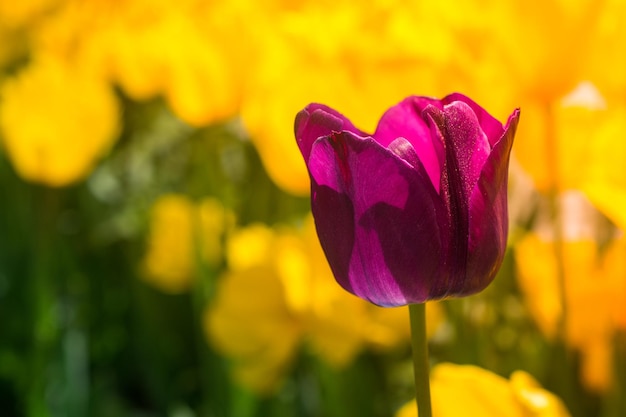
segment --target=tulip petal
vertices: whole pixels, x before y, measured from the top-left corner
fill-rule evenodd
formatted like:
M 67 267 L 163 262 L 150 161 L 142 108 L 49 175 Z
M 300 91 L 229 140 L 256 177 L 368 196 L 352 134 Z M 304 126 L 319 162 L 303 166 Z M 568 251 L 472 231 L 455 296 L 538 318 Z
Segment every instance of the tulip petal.
M 373 136 L 377 142 L 386 147 L 398 137 L 402 137 L 408 140 L 412 145 L 425 168 L 435 188 L 439 190 L 441 171 L 445 157 L 443 147 L 431 140 L 429 127 L 421 116 L 424 109 L 430 105 L 442 107 L 439 100 L 423 97 L 412 96 L 407 98 L 395 106 L 391 107 L 382 117 Z
M 483 169 L 476 187 L 470 197 L 468 258 L 467 263 L 466 281 L 460 285 L 457 290 L 465 295 L 481 291 L 493 280 L 502 262 L 506 248 L 508 228 L 507 201 L 508 164 L 513 141 L 519 118 L 520 113 L 517 109 L 509 118 L 502 137 L 495 145 Z
M 346 130 L 361 136 L 367 136 L 358 129 L 345 117 L 338 112 L 324 105 L 314 103 L 309 105 L 303 110 L 296 115 L 294 130 L 298 145 L 303 156 L 306 162 L 308 160 L 312 145 L 320 137 L 329 135 L 334 131 L 339 131 Z
M 448 169 L 457 168 L 456 172 L 449 172 L 450 178 L 459 178 L 462 183 L 464 200 L 468 198 L 475 186 L 485 163 L 491 151 L 491 147 L 486 134 L 482 130 L 476 115 L 469 105 L 461 101 L 457 101 L 444 106 L 443 115 L 445 126 L 443 131 L 446 144 L 446 150 L 454 153 L 447 159 L 454 158 L 457 167 L 448 166 Z
M 371 138 L 362 138 L 350 132 L 340 132 L 317 140 L 312 148 L 308 162 L 312 183 L 312 208 L 320 241 L 337 281 L 349 292 L 382 306 L 393 306 L 424 302 L 430 298 L 430 286 L 441 271 L 441 215 L 444 209 L 423 165 L 412 154 L 408 141 L 394 143 L 394 152 L 381 146 Z
M 459 93 L 452 93 L 441 100 L 444 105 L 457 101 L 463 102 L 468 105 L 472 109 L 478 120 L 481 129 L 485 134 L 488 139 L 491 146 L 493 147 L 497 141 L 501 138 L 504 132 L 502 124 L 479 105 L 469 98 Z
M 408 163 L 414 168 L 417 168 L 421 163 L 417 154 L 415 150 L 411 144 L 405 138 L 399 137 L 389 144 L 388 149 L 390 151 Z
M 455 101 L 443 106 L 443 110 L 436 106 L 429 106 L 424 109 L 424 114 L 431 126 L 431 137 L 443 139 L 446 155 L 442 177 L 440 193 L 448 212 L 451 228 L 446 252 L 449 260 L 449 281 L 438 277 L 437 282 L 433 288 L 433 295 L 440 297 L 458 294 L 464 290 L 467 277 L 467 265 L 469 253 L 469 236 L 471 203 L 469 199 L 477 183 L 484 165 L 490 154 L 491 149 L 489 142 L 481 128 L 476 115 L 469 105 L 461 101 Z

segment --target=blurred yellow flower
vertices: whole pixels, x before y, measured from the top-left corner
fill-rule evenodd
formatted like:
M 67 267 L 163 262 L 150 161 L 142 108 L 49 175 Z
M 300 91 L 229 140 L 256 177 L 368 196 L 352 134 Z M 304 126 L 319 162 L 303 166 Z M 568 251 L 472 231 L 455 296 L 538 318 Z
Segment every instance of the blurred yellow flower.
M 584 82 L 571 92 L 560 99 L 543 105 L 530 103 L 524 106 L 524 123 L 520 124 L 514 155 L 526 172 L 532 179 L 536 188 L 542 192 L 561 192 L 574 189 L 581 190 L 594 205 L 599 210 L 620 228 L 626 231 L 626 171 L 622 168 L 626 163 L 626 143 L 614 139 L 626 136 L 626 103 L 622 99 L 608 101 L 592 83 Z
M 10 28 L 16 28 L 27 25 L 36 19 L 42 17 L 45 13 L 49 12 L 64 0 L 24 0 L 20 1 L 6 1 L 0 2 L 0 22 Z
M 617 326 L 621 326 L 620 313 L 626 300 L 626 284 L 623 278 L 626 274 L 626 262 L 623 256 L 626 252 L 626 241 L 622 238 L 610 240 L 604 248 L 590 238 L 581 237 L 575 240 L 566 239 L 557 246 L 552 238 L 530 233 L 519 241 L 515 249 L 518 281 L 530 311 L 542 332 L 547 338 L 553 338 L 557 335 L 559 323 L 563 318 L 566 342 L 581 353 L 582 380 L 589 389 L 602 392 L 610 387 L 612 379 L 612 344 Z M 562 263 L 562 284 L 559 277 L 559 262 Z M 562 287 L 566 290 L 563 297 L 566 306 L 562 305 Z
M 424 10 L 427 6 L 396 1 L 386 2 L 370 2 L 367 7 L 356 1 L 343 1 L 323 3 L 309 1 L 301 3 L 298 7 L 282 10 L 278 7 L 267 11 L 267 22 L 257 21 L 254 27 L 259 46 L 258 61 L 245 92 L 242 113 L 243 120 L 271 178 L 280 186 L 291 193 L 302 195 L 308 193 L 309 183 L 307 172 L 293 137 L 293 119 L 296 113 L 310 102 L 321 102 L 343 110 L 362 130 L 374 132 L 375 124 L 384 110 L 412 93 L 442 95 L 448 92 L 459 78 L 448 72 L 455 51 L 455 39 L 446 21 Z M 450 10 L 438 10 L 441 16 Z
M 5 148 L 17 171 L 23 178 L 53 186 L 63 186 L 79 180 L 87 176 L 99 158 L 109 149 L 119 132 L 119 110 L 117 100 L 110 87 L 86 68 L 49 56 L 38 56 L 16 76 L 5 81 L 1 88 L 0 127 Z
M 248 51 L 249 36 L 245 36 L 246 25 L 242 24 L 240 13 L 235 13 L 236 5 L 231 2 L 204 2 L 200 0 L 166 1 L 129 0 L 119 2 L 67 0 L 55 12 L 48 15 L 36 29 L 33 36 L 35 44 L 58 55 L 82 61 L 98 69 L 102 77 L 120 86 L 133 100 L 143 100 L 163 96 L 173 112 L 184 121 L 195 126 L 202 126 L 236 116 L 239 108 L 243 83 L 241 78 L 244 68 L 241 64 Z
M 503 118 L 511 108 L 522 106 L 525 122 L 521 124 L 517 147 L 521 164 L 530 171 L 539 188 L 566 187 L 582 175 L 574 169 L 579 155 L 584 155 L 585 143 L 580 141 L 597 120 L 576 106 L 562 106 L 560 100 L 586 79 L 588 55 L 599 48 L 593 43 L 597 31 L 601 31 L 610 9 L 591 0 L 562 1 L 558 0 L 537 1 L 481 2 L 466 0 L 453 5 L 438 3 L 371 2 L 366 8 L 354 1 L 341 1 L 324 4 L 304 2 L 285 11 L 278 5 L 268 7 L 271 25 L 264 24 L 263 12 L 252 26 L 261 52 L 245 93 L 242 112 L 242 118 L 272 179 L 281 187 L 294 194 L 307 194 L 308 177 L 293 140 L 291 128 L 293 115 L 310 102 L 321 102 L 340 109 L 365 131 L 372 131 L 383 110 L 409 94 L 443 95 L 452 91 L 461 91 L 475 98 Z M 529 53 L 517 54 L 521 47 Z
M 142 276 L 155 286 L 170 293 L 178 293 L 187 290 L 191 284 L 191 279 L 195 266 L 193 226 L 193 203 L 186 197 L 182 195 L 164 195 L 155 202 L 150 212 L 150 237 L 147 253 L 143 262 L 145 272 Z
M 530 98 L 538 103 L 548 103 L 566 94 L 584 79 L 585 60 L 593 46 L 590 35 L 596 29 L 603 7 L 593 0 L 574 0 L 570 1 L 554 0 L 515 0 L 506 2 L 494 2 L 490 5 L 493 12 L 491 18 L 494 28 L 493 34 L 497 41 L 490 44 L 503 57 L 503 69 L 510 81 L 516 84 L 516 93 L 513 98 L 517 100 L 523 97 Z M 524 54 L 516 53 L 521 49 L 529 52 Z
M 302 230 L 281 227 L 274 229 L 258 224 L 233 232 L 227 244 L 227 260 L 230 268 L 219 281 L 215 301 L 206 309 L 205 326 L 208 339 L 218 350 L 234 360 L 233 372 L 236 380 L 257 392 L 268 393 L 274 390 L 289 366 L 301 343 L 305 342 L 312 352 L 334 367 L 345 367 L 365 347 L 370 346 L 381 349 L 389 349 L 408 343 L 409 337 L 408 311 L 404 310 L 378 308 L 345 292 L 335 281 L 316 237 L 312 218 L 308 216 Z M 439 305 L 432 305 L 433 320 L 429 323 L 433 331 L 441 320 Z
M 498 41 L 493 43 L 497 57 L 505 57 L 503 64 L 504 72 L 517 86 L 507 94 L 523 109 L 523 121 L 518 130 L 514 155 L 533 179 L 537 188 L 543 192 L 557 192 L 573 188 L 583 190 L 598 208 L 622 227 L 626 227 L 624 215 L 626 204 L 626 179 L 621 169 L 626 153 L 621 142 L 614 139 L 626 135 L 625 109 L 622 96 L 626 90 L 626 81 L 624 77 L 623 40 L 626 34 L 623 23 L 626 19 L 626 8 L 624 2 L 611 0 L 600 3 L 588 0 L 569 2 L 551 0 L 542 2 L 529 1 L 500 2 L 499 13 L 510 17 L 494 19 Z M 514 52 L 521 45 L 531 53 L 521 55 Z
M 165 97 L 173 112 L 183 120 L 195 126 L 205 125 L 236 115 L 239 107 L 242 81 L 237 76 L 239 69 L 234 68 L 233 55 L 242 53 L 243 46 L 235 44 L 236 37 L 226 38 L 231 34 L 217 32 L 215 22 L 217 11 L 201 9 L 199 2 L 174 3 L 166 2 L 155 9 L 151 2 L 131 1 L 129 6 L 119 16 L 111 16 L 111 22 L 97 35 L 98 44 L 106 47 L 106 54 L 111 66 L 113 79 L 121 84 L 125 91 L 134 98 L 140 100 L 161 94 Z M 229 26 L 230 31 L 237 30 L 242 39 L 241 27 Z
M 626 41 L 626 4 L 621 0 L 606 0 L 597 6 L 601 12 L 595 30 L 589 32 L 592 46 L 588 58 L 583 61 L 586 67 L 586 77 L 599 87 L 603 94 L 612 99 L 621 98 L 626 90 L 626 57 L 623 52 Z
M 297 316 L 293 314 L 287 300 L 286 288 L 277 273 L 272 257 L 275 246 L 275 237 L 271 229 L 261 225 L 254 225 L 234 232 L 227 243 L 227 258 L 230 269 L 218 280 L 216 297 L 205 313 L 205 329 L 212 344 L 220 351 L 233 359 L 233 377 L 241 384 L 259 393 L 270 393 L 276 388 L 295 353 L 300 341 L 302 330 Z
M 607 107 L 607 103 L 595 86 L 587 82 L 580 84 L 568 94 L 549 102 L 528 102 L 523 104 L 524 123 L 520 124 L 514 155 L 533 180 L 535 187 L 542 192 L 561 191 L 572 189 L 580 189 L 588 179 L 589 173 L 593 167 L 606 165 L 606 160 L 600 153 L 599 146 L 604 137 L 608 137 L 608 130 L 617 133 L 615 129 L 621 127 L 615 124 L 617 114 L 615 109 Z
M 231 270 L 219 280 L 217 289 L 218 294 L 205 316 L 205 326 L 212 344 L 221 352 L 233 359 L 233 368 L 234 379 L 239 383 L 259 393 L 265 394 L 270 393 L 276 388 L 294 356 L 299 343 L 302 330 L 300 324 L 287 305 L 284 287 L 270 267 L 261 265 L 244 270 Z
M 196 243 L 201 259 L 209 265 L 215 267 L 220 265 L 223 259 L 224 253 L 224 241 L 229 232 L 234 228 L 236 221 L 235 214 L 231 211 L 223 206 L 218 200 L 208 197 L 200 200 L 196 205 L 198 220 L 196 227 Z
M 515 371 L 509 380 L 478 367 L 469 365 L 458 365 L 447 363 L 435 365 L 431 372 L 431 393 L 433 413 L 433 417 L 454 417 L 466 415 L 474 417 L 569 417 L 569 413 L 560 399 L 553 394 L 543 389 L 531 375 L 523 371 Z M 418 416 L 415 401 L 411 401 L 399 410 L 395 417 L 414 417 Z
M 583 163 L 587 166 L 586 175 L 580 187 L 593 204 L 622 230 L 626 231 L 626 172 L 623 168 L 626 164 L 626 143 L 618 138 L 623 138 L 626 134 L 626 102 L 622 100 L 615 102 L 611 102 L 609 108 L 602 116 L 597 118 L 595 129 L 589 131 L 590 152 L 587 159 Z
M 234 217 L 215 200 L 208 197 L 196 205 L 185 195 L 168 194 L 160 197 L 153 205 L 150 215 L 150 236 L 147 249 L 142 265 L 142 278 L 164 292 L 174 294 L 183 292 L 189 289 L 196 274 L 197 263 L 201 261 L 213 266 L 218 266 L 222 258 L 222 239 L 226 230 L 234 224 Z

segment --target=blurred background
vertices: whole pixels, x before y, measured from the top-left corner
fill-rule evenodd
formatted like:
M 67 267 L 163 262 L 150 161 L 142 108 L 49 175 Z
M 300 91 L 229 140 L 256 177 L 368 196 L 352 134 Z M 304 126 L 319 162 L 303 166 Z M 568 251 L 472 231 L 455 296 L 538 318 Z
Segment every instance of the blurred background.
M 512 372 L 522 369 L 560 399 L 573 417 L 626 416 L 626 125 L 626 2 L 615 0 L 463 0 L 446 2 L 387 0 L 174 0 L 1 0 L 0 17 L 0 416 L 190 417 L 391 416 L 414 397 L 407 309 L 378 309 L 342 291 L 333 279 L 317 241 L 309 210 L 308 177 L 292 133 L 294 115 L 310 102 L 321 102 L 339 110 L 363 130 L 372 132 L 383 111 L 410 94 L 440 97 L 455 91 L 468 95 L 503 122 L 517 106 L 522 114 L 511 165 L 509 199 L 510 223 L 509 249 L 499 276 L 487 290 L 477 296 L 428 304 L 431 363 L 473 364 L 496 375 L 505 387 Z M 482 385 L 479 373 L 461 389 Z M 513 415 L 540 416 L 538 408 Z

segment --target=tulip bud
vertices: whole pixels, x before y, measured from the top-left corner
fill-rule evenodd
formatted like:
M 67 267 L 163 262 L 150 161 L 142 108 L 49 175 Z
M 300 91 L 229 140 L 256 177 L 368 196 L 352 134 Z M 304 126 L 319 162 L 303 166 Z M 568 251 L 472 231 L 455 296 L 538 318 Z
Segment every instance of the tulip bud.
M 409 97 L 387 111 L 382 117 L 374 134 L 369 135 L 359 130 L 343 115 L 321 104 L 310 104 L 296 116 L 295 135 L 310 174 L 312 208 L 318 236 L 336 280 L 346 290 L 377 305 L 397 306 L 454 296 L 466 296 L 482 290 L 493 280 L 502 261 L 506 247 L 508 223 L 507 212 L 507 185 L 509 156 L 520 112 L 515 110 L 504 126 L 469 98 L 459 94 L 452 94 L 440 100 L 423 97 Z

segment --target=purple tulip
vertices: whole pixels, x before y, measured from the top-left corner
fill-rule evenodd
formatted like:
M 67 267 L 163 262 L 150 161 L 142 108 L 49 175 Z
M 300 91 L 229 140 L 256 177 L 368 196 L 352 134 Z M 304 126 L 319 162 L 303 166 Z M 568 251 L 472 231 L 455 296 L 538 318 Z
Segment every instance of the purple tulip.
M 359 130 L 343 115 L 321 104 L 310 104 L 295 117 L 295 137 L 310 173 L 312 208 L 319 239 L 336 280 L 346 290 L 377 305 L 397 306 L 454 296 L 466 296 L 482 290 L 493 280 L 502 262 L 506 247 L 508 223 L 507 210 L 507 185 L 509 156 L 519 118 L 519 110 L 515 110 L 504 126 L 470 99 L 460 94 L 452 94 L 440 100 L 423 97 L 410 97 L 388 110 L 382 117 L 374 134 L 369 135 Z

